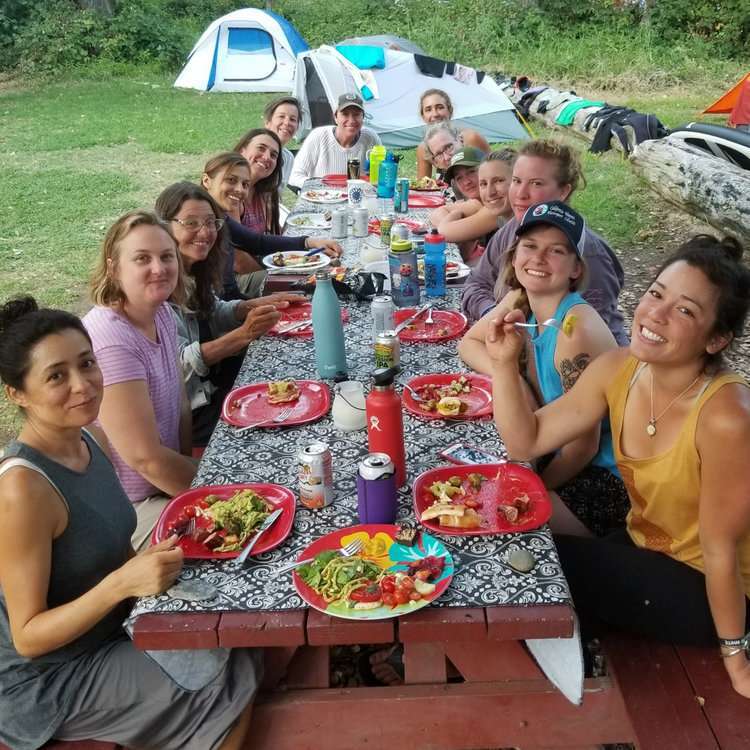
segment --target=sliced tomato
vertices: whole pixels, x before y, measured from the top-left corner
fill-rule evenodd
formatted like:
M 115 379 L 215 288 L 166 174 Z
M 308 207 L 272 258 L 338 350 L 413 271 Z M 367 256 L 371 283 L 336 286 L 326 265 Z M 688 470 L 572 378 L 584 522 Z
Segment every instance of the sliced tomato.
M 412 578 L 408 576 L 404 576 L 399 579 L 398 588 L 408 591 L 413 590 L 414 586 L 414 583 Z
M 353 601 L 366 603 L 379 601 L 383 598 L 381 588 L 377 583 L 371 583 L 355 589 L 349 594 L 349 598 Z
M 381 581 L 380 585 L 384 593 L 393 593 L 396 587 L 395 580 L 394 576 L 385 576 Z
M 390 606 L 388 607 L 394 608 L 398 603 L 396 597 L 394 593 L 390 592 L 391 593 L 383 593 L 382 599 L 385 606 Z
M 196 505 L 189 505 L 184 508 L 183 513 L 184 517 L 191 518 L 196 516 Z
M 398 604 L 404 604 L 408 602 L 409 598 L 410 592 L 402 589 L 397 589 L 394 595 L 395 599 Z
M 418 591 L 414 590 L 412 590 L 409 596 L 410 600 L 415 601 L 421 600 L 422 596 Z

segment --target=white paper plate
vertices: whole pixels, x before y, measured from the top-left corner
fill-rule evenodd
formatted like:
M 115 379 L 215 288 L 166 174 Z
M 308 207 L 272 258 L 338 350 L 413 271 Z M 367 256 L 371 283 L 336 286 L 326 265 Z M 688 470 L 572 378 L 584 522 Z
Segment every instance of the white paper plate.
M 316 203 L 326 204 L 347 202 L 348 198 L 347 193 L 337 190 L 320 189 L 318 190 L 309 190 L 301 192 L 301 197 L 309 202 Z
M 304 255 L 304 251 L 283 251 L 285 252 L 269 254 L 262 259 L 263 265 L 267 268 L 272 269 L 278 273 L 297 273 L 295 274 L 313 272 L 330 264 L 331 259 L 323 253 L 312 256 L 313 260 L 303 265 L 283 266 L 278 266 L 274 264 L 273 259 L 276 255 L 281 255 L 287 258 L 291 256 L 300 257 Z
M 331 219 L 326 217 L 323 213 L 314 213 L 312 214 L 299 214 L 291 216 L 287 219 L 286 226 L 293 227 L 299 229 L 331 229 Z

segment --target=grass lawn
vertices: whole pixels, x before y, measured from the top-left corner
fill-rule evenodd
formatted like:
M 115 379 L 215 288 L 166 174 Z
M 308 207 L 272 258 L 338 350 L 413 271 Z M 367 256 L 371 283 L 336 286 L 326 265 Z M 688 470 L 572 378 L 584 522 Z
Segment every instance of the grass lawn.
M 23 292 L 35 295 L 42 303 L 82 312 L 87 309 L 86 281 L 107 226 L 120 214 L 135 207 L 152 206 L 157 194 L 167 185 L 179 179 L 197 179 L 208 156 L 231 147 L 243 132 L 260 124 L 263 105 L 274 95 L 204 94 L 173 89 L 171 78 L 144 75 L 142 79 L 76 80 L 0 90 L 0 169 L 3 175 L 3 210 L 0 214 L 0 300 Z M 649 228 L 658 199 L 628 169 L 617 152 L 597 157 L 584 153 L 588 188 L 577 195 L 573 203 L 584 213 L 591 226 L 608 238 L 614 247 L 625 252 Z M 697 87 L 671 93 L 610 96 L 605 98 L 657 113 L 669 126 L 695 118 L 696 113 L 722 92 Z M 0 406 L 0 444 L 11 428 L 15 418 Z M 408 173 L 414 170 L 414 158 L 408 150 L 404 164 Z

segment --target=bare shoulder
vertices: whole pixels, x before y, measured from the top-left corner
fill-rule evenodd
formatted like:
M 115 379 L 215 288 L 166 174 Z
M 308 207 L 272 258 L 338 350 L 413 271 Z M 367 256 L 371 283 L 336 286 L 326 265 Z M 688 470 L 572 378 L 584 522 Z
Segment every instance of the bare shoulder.
M 15 466 L 4 472 L 0 478 L 0 527 L 1 533 L 14 533 L 16 528 L 34 528 L 40 531 L 46 528 L 52 531 L 64 517 L 65 513 L 59 495 L 46 479 L 36 471 L 22 466 Z
M 556 358 L 576 355 L 582 352 L 587 354 L 592 359 L 611 349 L 615 349 L 617 345 L 613 335 L 603 320 L 594 308 L 587 304 L 573 306 L 568 317 L 573 323 L 570 330 L 558 334 L 556 352 Z
M 489 150 L 489 145 L 486 139 L 477 131 L 471 128 L 461 129 L 464 144 L 470 146 L 476 147 L 486 151 Z
M 704 405 L 701 411 L 698 423 L 697 439 L 700 446 L 722 446 L 722 450 L 726 450 L 730 445 L 743 446 L 745 450 L 750 451 L 750 387 L 743 383 L 727 383 L 717 390 Z

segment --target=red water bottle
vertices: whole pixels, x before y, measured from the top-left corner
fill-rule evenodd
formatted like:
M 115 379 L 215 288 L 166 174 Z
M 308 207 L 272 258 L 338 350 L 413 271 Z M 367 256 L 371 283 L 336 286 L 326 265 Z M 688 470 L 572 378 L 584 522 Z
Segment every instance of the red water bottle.
M 373 374 L 374 385 L 366 399 L 366 409 L 369 453 L 386 453 L 394 463 L 395 469 L 396 486 L 401 487 L 406 483 L 405 452 L 401 398 L 394 388 L 394 380 L 400 368 L 376 369 Z

